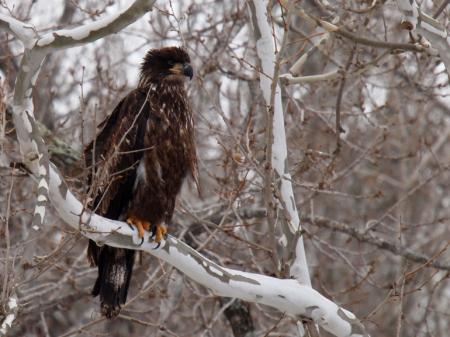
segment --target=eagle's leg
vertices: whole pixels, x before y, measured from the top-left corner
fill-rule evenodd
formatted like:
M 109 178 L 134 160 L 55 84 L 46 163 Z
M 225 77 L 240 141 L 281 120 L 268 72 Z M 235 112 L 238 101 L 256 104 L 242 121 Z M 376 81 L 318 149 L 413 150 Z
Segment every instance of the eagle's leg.
M 146 230 L 150 230 L 151 226 L 150 222 L 147 221 L 135 216 L 132 215 L 128 217 L 126 221 L 128 224 L 136 227 L 138 231 L 139 237 L 142 238 L 144 237 L 144 234 Z

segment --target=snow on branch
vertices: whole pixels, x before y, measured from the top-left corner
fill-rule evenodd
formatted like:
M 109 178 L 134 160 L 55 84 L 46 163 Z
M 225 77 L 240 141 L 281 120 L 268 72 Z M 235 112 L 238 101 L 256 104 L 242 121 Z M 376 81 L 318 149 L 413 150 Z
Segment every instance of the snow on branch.
M 397 4 L 400 10 L 404 14 L 404 19 L 401 24 L 405 29 L 418 33 L 420 35 L 421 45 L 428 45 L 429 49 L 434 49 L 438 51 L 440 57 L 446 68 L 447 73 L 450 78 L 450 48 L 447 39 L 448 33 L 445 27 L 437 20 L 423 12 L 414 0 L 397 0 Z
M 14 321 L 16 319 L 19 307 L 17 301 L 17 297 L 13 294 L 8 300 L 5 307 L 5 317 L 2 322 L 0 326 L 0 336 L 6 336 Z
M 34 40 L 38 37 L 33 26 L 22 22 L 12 17 L 0 13 L 0 29 L 6 31 L 11 34 L 22 42 L 26 47 L 31 48 Z
M 287 254 L 290 264 L 290 274 L 297 280 L 291 280 L 289 285 L 286 281 L 286 287 L 294 286 L 288 298 L 292 303 L 292 297 L 308 289 L 312 291 L 311 295 L 318 300 L 315 305 L 323 298 L 321 294 L 312 289 L 307 265 L 303 239 L 300 234 L 301 228 L 299 217 L 287 164 L 287 147 L 282 104 L 281 89 L 279 85 L 279 70 L 283 48 L 287 40 L 288 30 L 285 30 L 280 50 L 275 49 L 274 32 L 271 26 L 270 14 L 271 2 L 262 0 L 253 0 L 248 2 L 254 32 L 256 39 L 256 50 L 261 66 L 260 85 L 268 113 L 267 129 L 272 129 L 267 145 L 270 149 L 270 162 L 275 174 L 274 180 L 279 190 L 277 197 L 279 202 L 278 206 L 286 223 L 281 227 L 283 234 L 280 243 L 283 248 L 283 255 Z M 330 316 L 319 318 L 312 313 L 311 317 L 315 323 L 336 336 L 348 333 L 336 327 L 346 323 L 349 316 L 342 315 L 343 310 L 336 305 L 330 312 Z M 353 330 L 349 332 L 349 336 L 367 336 L 363 326 L 352 313 L 352 322 L 358 326 L 359 331 Z M 290 8 L 287 8 L 287 28 L 289 24 Z
M 31 171 L 36 172 L 38 183 L 38 188 L 37 201 L 35 206 L 33 222 L 33 227 L 38 226 L 43 224 L 48 198 L 48 177 L 49 167 L 48 152 L 45 144 L 39 133 L 33 113 L 32 90 L 31 88 L 37 76 L 38 71 L 43 60 L 44 56 L 41 52 L 33 57 L 33 53 L 26 49 L 24 53 L 15 86 L 12 108 L 17 137 L 19 141 L 20 149 L 24 162 Z
M 208 259 L 189 246 L 173 237 L 169 236 L 162 244 L 159 249 L 155 249 L 156 245 L 150 237 L 149 233 L 145 233 L 144 242 L 141 246 L 135 245 L 140 241 L 135 230 L 130 228 L 126 223 L 107 219 L 83 210 L 83 206 L 70 191 L 55 167 L 51 164 L 50 175 L 50 197 L 57 212 L 71 226 L 80 230 L 83 235 L 99 243 L 106 243 L 112 246 L 145 251 L 170 264 L 195 281 L 212 290 L 216 295 L 237 298 L 247 301 L 263 304 L 298 317 L 302 316 L 310 318 L 324 329 L 336 336 L 348 337 L 367 336 L 364 327 L 352 313 L 340 307 L 307 285 L 302 285 L 298 281 L 290 279 L 280 279 L 254 273 L 239 271 L 223 267 Z
M 42 48 L 46 47 L 57 48 L 67 48 L 91 42 L 111 34 L 116 33 L 137 20 L 144 14 L 151 10 L 156 0 L 136 0 L 127 8 L 112 15 L 84 25 L 71 29 L 65 29 L 59 30 L 46 34 L 38 40 L 36 45 Z
M 283 235 L 279 241 L 283 251 L 284 255 L 288 255 L 287 260 L 290 264 L 290 274 L 303 284 L 311 285 L 304 247 L 303 239 L 300 235 L 301 228 L 290 176 L 287 165 L 287 149 L 281 93 L 281 89 L 278 83 L 278 71 L 275 71 L 277 64 L 274 38 L 269 20 L 269 13 L 265 10 L 269 3 L 262 0 L 256 0 L 248 2 L 256 39 L 256 47 L 261 66 L 260 85 L 269 114 L 268 127 L 273 132 L 266 147 L 271 148 L 271 166 L 276 174 L 274 178 L 277 183 L 279 191 L 278 199 L 284 219 L 281 226 Z
M 169 263 L 194 280 L 221 296 L 238 298 L 267 305 L 296 316 L 302 316 L 310 318 L 325 330 L 338 337 L 367 336 L 364 327 L 354 315 L 323 296 L 308 285 L 291 279 L 282 279 L 224 268 L 203 256 L 182 242 L 170 236 L 164 241 L 159 249 L 155 249 L 155 244 L 146 232 L 142 246 L 135 245 L 139 240 L 136 231 L 123 222 L 111 220 L 89 212 L 70 190 L 56 167 L 49 162 L 47 150 L 35 122 L 31 97 L 35 80 L 39 72 L 41 64 L 46 54 L 54 50 L 86 43 L 118 31 L 135 20 L 149 10 L 154 1 L 136 0 L 128 9 L 110 18 L 75 29 L 58 31 L 45 36 L 30 49 L 24 39 L 25 50 L 15 88 L 13 108 L 14 121 L 24 163 L 38 179 L 39 187 L 48 191 L 49 198 L 56 211 L 65 222 L 89 238 L 112 246 L 143 250 Z M 17 37 L 24 37 L 22 28 L 17 28 L 14 20 L 3 19 L 3 27 L 7 24 L 11 32 L 15 32 Z M 283 124 L 280 98 L 278 89 L 276 109 L 278 116 L 276 130 L 282 132 L 278 127 Z M 285 168 L 277 156 L 275 163 L 280 176 L 283 176 Z M 13 316 L 3 323 L 11 325 L 18 311 L 12 311 Z M 280 146 L 285 146 L 285 137 L 283 132 Z M 285 151 L 281 161 L 287 159 Z M 264 60 L 272 65 L 270 58 Z

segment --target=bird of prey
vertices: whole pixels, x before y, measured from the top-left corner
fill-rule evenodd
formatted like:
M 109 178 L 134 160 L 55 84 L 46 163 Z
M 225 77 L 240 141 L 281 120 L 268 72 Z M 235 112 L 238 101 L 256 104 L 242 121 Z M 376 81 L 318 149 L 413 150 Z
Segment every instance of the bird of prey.
M 192 112 L 184 86 L 185 78 L 194 76 L 188 53 L 182 47 L 166 47 L 148 51 L 142 63 L 138 86 L 122 99 L 111 114 L 100 124 L 101 130 L 94 140 L 85 149 L 86 165 L 89 171 L 89 183 L 92 192 L 92 209 L 98 214 L 111 219 L 124 221 L 137 228 L 139 237 L 143 238 L 145 230 L 150 231 L 156 242 L 160 243 L 167 231 L 166 226 L 171 220 L 174 210 L 176 199 L 186 175 L 191 174 L 197 182 L 197 165 Z M 92 265 L 98 267 L 98 276 L 92 291 L 93 297 L 100 295 L 101 313 L 108 318 L 113 318 L 119 314 L 121 306 L 125 303 L 132 273 L 135 251 L 104 245 L 100 247 L 90 239 L 88 249 L 88 258 Z

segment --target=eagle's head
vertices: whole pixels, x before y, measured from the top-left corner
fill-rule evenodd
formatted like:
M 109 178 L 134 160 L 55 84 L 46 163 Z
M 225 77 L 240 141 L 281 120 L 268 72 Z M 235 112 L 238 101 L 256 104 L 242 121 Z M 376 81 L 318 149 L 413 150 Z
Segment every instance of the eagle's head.
M 149 84 L 149 82 L 155 83 L 164 81 L 168 82 L 181 84 L 186 77 L 193 78 L 193 70 L 190 64 L 190 58 L 186 51 L 180 47 L 165 47 L 160 49 L 153 49 L 148 51 L 141 65 L 140 82 L 142 84 Z

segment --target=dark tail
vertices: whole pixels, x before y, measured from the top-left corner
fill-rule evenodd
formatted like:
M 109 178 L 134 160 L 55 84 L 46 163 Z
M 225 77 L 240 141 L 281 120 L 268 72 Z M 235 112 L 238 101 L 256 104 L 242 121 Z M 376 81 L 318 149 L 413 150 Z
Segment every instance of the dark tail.
M 100 294 L 101 313 L 109 319 L 116 317 L 120 313 L 121 305 L 125 304 L 133 268 L 135 251 L 121 248 L 116 248 L 105 245 L 101 247 L 97 246 L 94 241 L 89 240 L 88 253 L 88 258 L 92 266 L 98 266 L 98 276 L 92 291 L 94 297 Z

